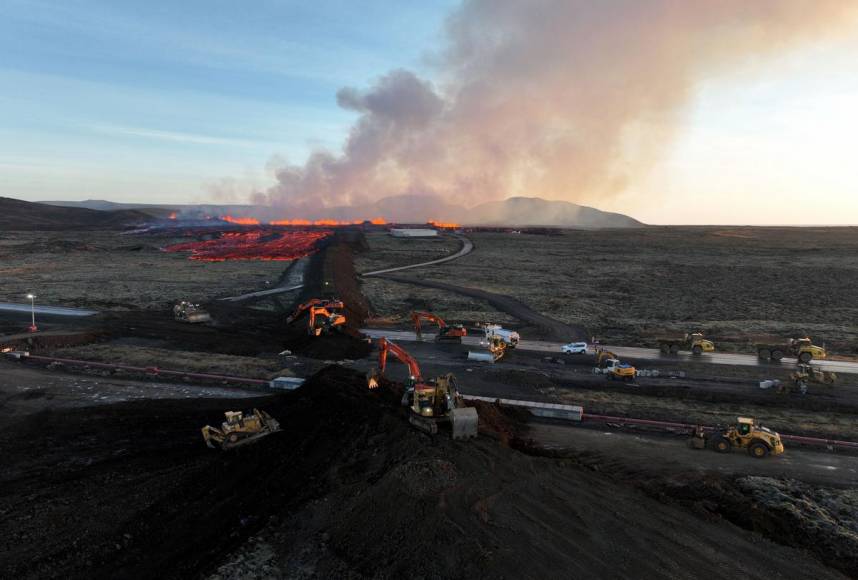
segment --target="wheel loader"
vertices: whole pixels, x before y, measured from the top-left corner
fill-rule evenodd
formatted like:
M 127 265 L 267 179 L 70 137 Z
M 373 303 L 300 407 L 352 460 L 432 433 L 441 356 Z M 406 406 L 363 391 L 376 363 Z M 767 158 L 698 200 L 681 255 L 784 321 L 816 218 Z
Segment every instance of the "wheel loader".
M 254 408 L 251 413 L 246 414 L 240 411 L 228 411 L 224 413 L 226 419 L 219 428 L 207 425 L 202 428 L 202 435 L 208 447 L 213 448 L 220 447 L 223 451 L 255 442 L 268 435 L 280 431 L 279 422 L 270 415 L 264 411 Z
M 736 425 L 731 425 L 726 429 L 715 435 L 712 442 L 714 450 L 720 453 L 728 453 L 734 448 L 746 449 L 753 458 L 764 458 L 769 455 L 779 455 L 785 451 L 779 434 L 758 424 L 754 418 L 738 417 Z

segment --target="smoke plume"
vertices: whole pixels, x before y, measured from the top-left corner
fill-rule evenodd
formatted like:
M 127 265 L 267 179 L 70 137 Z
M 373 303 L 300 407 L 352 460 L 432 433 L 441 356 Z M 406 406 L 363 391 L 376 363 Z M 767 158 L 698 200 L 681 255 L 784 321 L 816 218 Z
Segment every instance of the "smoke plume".
M 548 0 L 467 0 L 447 20 L 444 46 L 433 54 L 438 67 L 435 84 L 406 70 L 395 70 L 380 77 L 368 91 L 345 87 L 337 94 L 338 105 L 360 114 L 340 152 L 316 151 L 304 165 L 284 165 L 276 171 L 277 184 L 253 197 L 256 203 L 293 208 L 360 204 L 399 194 L 432 194 L 467 205 L 517 195 L 588 202 L 621 191 L 665 152 L 698 83 L 731 67 L 765 63 L 758 59 L 831 34 L 855 14 L 855 3 L 836 0 Z

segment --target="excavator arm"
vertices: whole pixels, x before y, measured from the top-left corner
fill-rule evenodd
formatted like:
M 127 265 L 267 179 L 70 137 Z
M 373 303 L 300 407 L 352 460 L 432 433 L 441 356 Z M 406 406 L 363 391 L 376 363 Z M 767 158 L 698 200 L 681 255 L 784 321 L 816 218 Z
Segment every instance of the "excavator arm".
M 466 336 L 467 332 L 463 326 L 459 325 L 450 326 L 440 317 L 429 312 L 421 311 L 412 311 L 411 316 L 415 329 L 415 333 L 418 339 L 422 337 L 421 320 L 425 319 L 438 325 L 439 331 L 436 338 L 440 340 L 452 340 L 461 341 L 461 337 Z
M 377 342 L 379 350 L 379 355 L 377 368 L 368 376 L 368 385 L 370 389 L 378 388 L 378 379 L 385 374 L 388 354 L 392 354 L 397 359 L 408 367 L 410 378 L 417 383 L 422 382 L 422 377 L 420 368 L 416 360 L 401 347 L 382 336 Z
M 424 319 L 430 322 L 433 322 L 437 324 L 440 330 L 447 326 L 443 319 L 431 313 L 422 311 L 412 311 L 411 316 L 415 328 L 415 332 L 418 338 L 422 336 L 421 327 L 421 320 Z

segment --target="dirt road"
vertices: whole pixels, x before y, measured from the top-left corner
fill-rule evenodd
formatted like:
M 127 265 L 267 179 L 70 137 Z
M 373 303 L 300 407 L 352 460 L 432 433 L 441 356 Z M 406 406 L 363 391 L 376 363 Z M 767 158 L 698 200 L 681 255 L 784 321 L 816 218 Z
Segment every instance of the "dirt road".
M 459 235 L 454 235 L 462 244 L 459 250 L 455 253 L 445 257 L 434 260 L 413 264 L 383 269 L 359 274 L 364 277 L 368 277 L 377 276 L 390 273 L 418 268 L 426 266 L 441 264 L 460 258 L 472 252 L 474 248 L 472 241 L 465 236 Z
M 382 278 L 397 282 L 444 290 L 479 299 L 484 300 L 495 308 L 516 318 L 526 324 L 536 327 L 549 339 L 566 342 L 575 341 L 589 340 L 589 335 L 586 329 L 580 326 L 566 324 L 537 312 L 533 310 L 521 302 L 508 296 L 485 291 L 481 289 L 458 286 L 445 283 L 409 277 L 384 274 Z
M 625 432 L 598 426 L 573 426 L 555 423 L 535 422 L 530 425 L 529 435 L 545 448 L 580 453 L 599 453 L 605 458 L 613 457 L 630 469 L 657 471 L 661 473 L 714 472 L 724 475 L 752 475 L 794 479 L 815 484 L 839 487 L 853 487 L 858 485 L 858 455 L 838 454 L 788 447 L 784 454 L 760 460 L 738 450 L 728 454 L 720 454 L 710 450 L 693 450 L 688 447 L 686 437 L 645 433 Z

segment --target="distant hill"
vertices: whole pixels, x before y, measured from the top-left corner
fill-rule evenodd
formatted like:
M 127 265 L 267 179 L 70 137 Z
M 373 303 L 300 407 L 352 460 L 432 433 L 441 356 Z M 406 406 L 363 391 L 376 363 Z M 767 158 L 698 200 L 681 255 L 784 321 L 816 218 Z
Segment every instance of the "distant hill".
M 468 224 L 477 225 L 553 226 L 560 227 L 601 228 L 618 228 L 643 227 L 643 223 L 623 214 L 608 212 L 564 201 L 550 201 L 539 198 L 513 197 L 505 200 L 481 204 L 468 211 Z
M 151 215 L 135 210 L 101 211 L 76 207 L 63 207 L 8 198 L 0 197 L 0 231 L 48 230 L 99 229 L 118 229 L 130 225 L 151 220 Z
M 137 210 L 160 218 L 174 211 L 216 216 L 221 215 L 249 216 L 265 220 L 294 218 L 309 219 L 332 219 L 351 221 L 381 217 L 393 223 L 424 223 L 430 220 L 460 223 L 464 225 L 509 226 L 542 226 L 574 228 L 624 228 L 645 226 L 641 222 L 623 214 L 608 212 L 564 201 L 550 201 L 539 198 L 515 197 L 481 204 L 474 207 L 449 203 L 442 197 L 425 194 L 414 194 L 388 197 L 368 204 L 322 208 L 283 208 L 247 205 L 189 205 L 183 204 L 161 205 L 118 203 L 100 200 L 88 200 L 80 202 L 43 202 L 54 205 L 102 210 Z

